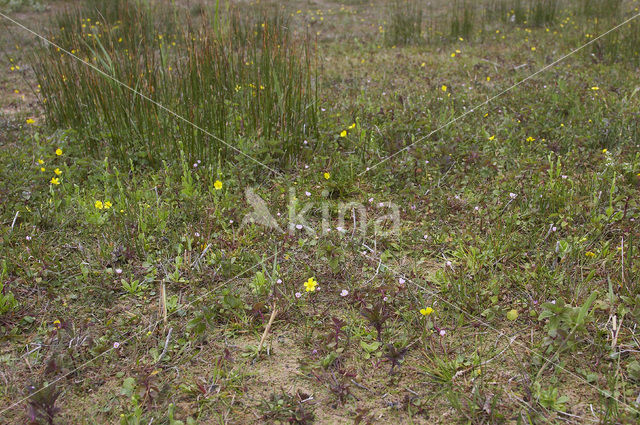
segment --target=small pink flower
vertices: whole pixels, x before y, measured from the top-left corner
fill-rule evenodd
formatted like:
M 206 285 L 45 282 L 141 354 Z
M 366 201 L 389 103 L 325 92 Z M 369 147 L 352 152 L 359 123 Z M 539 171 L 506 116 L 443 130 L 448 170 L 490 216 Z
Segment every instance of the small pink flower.
M 120 268 L 116 268 L 115 271 L 116 274 L 120 274 L 122 273 L 122 269 Z
M 405 285 L 405 279 L 401 278 L 399 278 L 399 284 L 403 285 L 404 283 Z
M 120 343 L 118 342 L 114 342 L 113 347 L 114 349 L 118 349 L 120 347 Z
M 387 302 L 388 301 L 388 297 L 386 295 L 383 299 L 384 302 Z
M 440 337 L 441 336 L 445 336 L 446 335 L 446 331 L 443 329 L 442 328 L 439 332 Z
M 301 298 L 302 294 L 303 293 L 297 292 L 295 294 L 296 299 L 297 298 Z
M 340 294 L 340 296 L 345 297 L 349 294 L 348 290 L 344 289 L 343 289 Z

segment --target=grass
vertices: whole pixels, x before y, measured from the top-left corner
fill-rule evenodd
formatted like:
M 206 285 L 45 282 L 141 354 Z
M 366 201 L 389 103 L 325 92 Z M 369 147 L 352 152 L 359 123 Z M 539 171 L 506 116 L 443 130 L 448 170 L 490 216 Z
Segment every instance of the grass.
M 382 2 L 256 4 L 175 2 L 85 1 L 72 4 L 50 3 L 45 10 L 27 8 L 12 17 L 51 36 L 60 46 L 206 130 L 198 130 L 55 48 L 44 46 L 8 22 L 0 36 L 0 128 L 0 418 L 1 423 L 319 423 L 636 423 L 639 415 L 640 361 L 636 330 L 640 316 L 639 204 L 640 168 L 636 45 L 638 22 L 633 21 L 526 81 L 536 71 L 637 13 L 637 2 L 623 1 L 607 6 L 611 13 L 594 16 L 601 3 L 525 1 L 390 4 Z M 519 81 L 523 82 L 470 114 L 457 118 Z M 278 170 L 275 174 L 229 146 Z

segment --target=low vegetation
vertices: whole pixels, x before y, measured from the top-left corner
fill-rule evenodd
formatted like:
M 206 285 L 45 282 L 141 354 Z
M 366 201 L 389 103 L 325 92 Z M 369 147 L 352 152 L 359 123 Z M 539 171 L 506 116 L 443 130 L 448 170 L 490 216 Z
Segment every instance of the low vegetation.
M 275 2 L 159 1 L 134 0 L 65 2 L 1 2 L 0 145 L 0 423 L 66 424 L 71 423 L 169 424 L 230 423 L 636 423 L 640 417 L 640 350 L 636 329 L 640 319 L 640 129 L 638 76 L 640 36 L 639 3 L 633 0 L 552 0 Z M 15 20 L 52 42 L 40 40 L 7 18 Z

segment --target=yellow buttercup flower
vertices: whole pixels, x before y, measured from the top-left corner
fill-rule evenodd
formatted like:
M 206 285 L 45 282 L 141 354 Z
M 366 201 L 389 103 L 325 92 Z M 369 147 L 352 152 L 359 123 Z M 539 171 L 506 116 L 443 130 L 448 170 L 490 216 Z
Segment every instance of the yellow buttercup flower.
M 603 150 L 602 148 L 602 153 L 605 154 L 609 151 L 605 148 Z
M 441 90 L 444 92 L 448 91 L 447 90 L 447 86 L 446 85 L 442 85 Z
M 349 126 L 348 129 L 354 129 L 356 127 L 356 123 L 351 123 L 353 124 Z
M 45 172 L 46 170 L 46 168 L 45 167 L 41 167 L 40 170 L 41 172 Z
M 101 210 L 102 210 L 104 206 L 102 202 L 100 200 L 96 200 L 98 201 L 95 201 L 94 205 L 96 209 Z
M 61 175 L 62 173 L 62 171 L 58 168 L 57 167 L 54 171 L 55 174 L 57 175 Z
M 493 141 L 495 139 L 495 135 L 493 135 L 488 138 L 489 141 Z
M 340 133 L 340 137 L 346 137 L 347 133 L 347 132 L 348 131 L 344 130 Z
M 315 291 L 318 284 L 314 277 L 310 277 L 306 282 L 304 282 L 305 291 L 308 292 L 313 292 Z
M 52 177 L 52 179 L 50 181 L 51 184 L 55 185 L 59 185 L 60 183 L 59 179 L 55 177 Z
M 585 254 L 585 256 L 590 257 L 592 258 L 596 256 L 596 254 L 590 251 L 587 251 Z
M 330 173 L 328 172 L 326 172 L 323 174 L 324 178 L 328 180 L 330 177 Z
M 58 148 L 59 149 L 56 149 L 55 153 L 57 156 L 61 156 L 63 153 L 62 149 Z
M 113 204 L 109 201 L 105 201 L 104 203 L 104 207 L 105 209 L 109 209 L 112 205 Z
M 435 310 L 431 307 L 427 307 L 420 310 L 420 312 L 423 316 L 427 316 L 431 315 L 434 311 Z
M 35 122 L 35 120 L 31 118 L 28 118 L 26 121 L 27 124 L 34 124 Z
M 221 181 L 220 180 L 216 180 L 214 183 L 214 186 L 215 190 L 221 190 L 223 185 Z
M 38 164 L 44 164 L 44 161 L 41 159 L 39 159 L 37 160 Z

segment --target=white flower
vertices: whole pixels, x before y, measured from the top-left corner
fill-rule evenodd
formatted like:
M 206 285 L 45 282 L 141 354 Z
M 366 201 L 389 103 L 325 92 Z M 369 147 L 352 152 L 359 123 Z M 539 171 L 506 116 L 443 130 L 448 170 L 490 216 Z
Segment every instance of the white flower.
M 303 228 L 304 227 L 300 224 L 298 224 L 294 227 L 299 230 Z
M 281 279 L 277 279 L 276 283 L 279 284 L 283 283 L 282 282 L 282 280 Z
M 300 298 L 302 295 L 302 293 L 298 292 L 296 292 L 295 295 L 296 298 Z
M 199 238 L 200 236 L 199 232 L 195 232 L 194 235 L 196 238 Z
M 26 238 L 27 241 L 30 241 L 31 240 L 31 236 L 27 235 Z
M 122 273 L 122 269 L 120 268 L 116 268 L 115 271 L 116 274 L 120 274 Z
M 450 267 L 452 266 L 452 262 L 451 261 L 447 261 L 446 264 L 446 266 Z
M 312 196 L 311 195 L 311 193 L 307 191 L 306 190 L 305 195 L 308 197 Z
M 340 294 L 340 296 L 345 297 L 349 294 L 348 290 L 344 289 L 343 289 Z
M 440 336 L 445 336 L 446 332 L 443 328 L 442 330 L 439 331 Z
M 401 285 L 405 283 L 405 279 L 401 278 L 399 278 L 399 282 Z
M 515 199 L 517 196 L 518 195 L 514 193 L 510 193 L 509 195 L 511 199 Z
M 114 349 L 118 349 L 120 347 L 120 343 L 118 342 L 114 342 L 113 347 Z
M 428 239 L 428 235 L 425 234 L 423 237 L 423 239 L 427 240 Z

